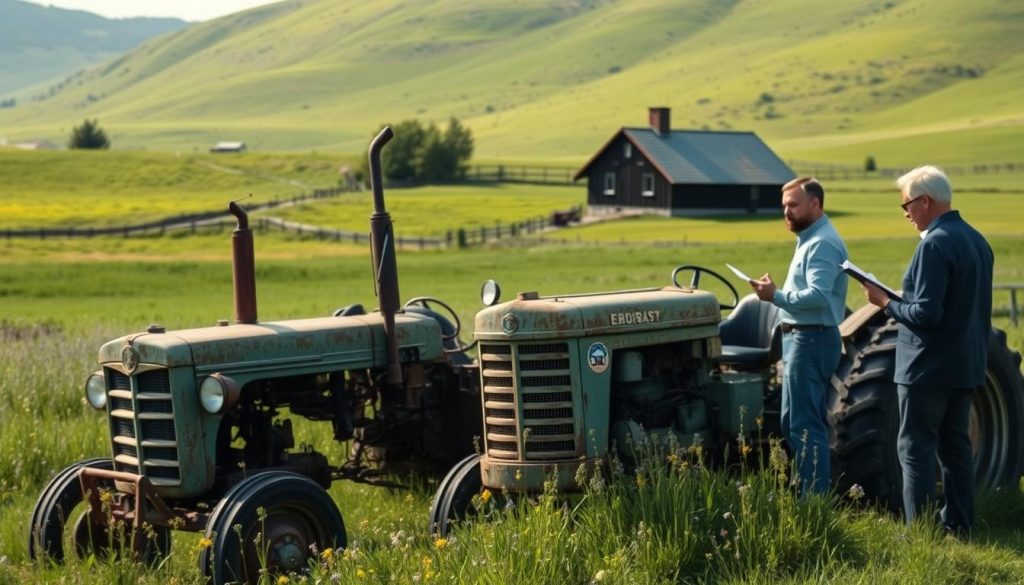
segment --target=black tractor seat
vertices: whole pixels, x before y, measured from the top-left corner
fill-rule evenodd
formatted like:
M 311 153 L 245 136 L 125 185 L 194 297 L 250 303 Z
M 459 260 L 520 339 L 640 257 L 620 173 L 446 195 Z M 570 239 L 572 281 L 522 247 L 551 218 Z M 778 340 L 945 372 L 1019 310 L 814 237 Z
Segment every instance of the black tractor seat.
M 740 300 L 736 307 L 720 325 L 720 337 L 722 344 L 722 354 L 714 359 L 716 364 L 734 369 L 751 371 L 764 369 L 781 358 L 781 339 L 779 309 L 771 303 L 759 299 L 752 293 Z

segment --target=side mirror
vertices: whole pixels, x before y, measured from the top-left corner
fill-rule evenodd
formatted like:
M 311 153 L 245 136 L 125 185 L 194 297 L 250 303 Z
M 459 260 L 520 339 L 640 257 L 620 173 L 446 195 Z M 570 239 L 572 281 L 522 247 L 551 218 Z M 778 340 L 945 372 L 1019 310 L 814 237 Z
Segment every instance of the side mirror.
M 492 306 L 498 303 L 500 299 L 501 291 L 500 287 L 496 281 L 492 279 L 488 279 L 482 286 L 481 291 L 481 301 L 486 306 Z

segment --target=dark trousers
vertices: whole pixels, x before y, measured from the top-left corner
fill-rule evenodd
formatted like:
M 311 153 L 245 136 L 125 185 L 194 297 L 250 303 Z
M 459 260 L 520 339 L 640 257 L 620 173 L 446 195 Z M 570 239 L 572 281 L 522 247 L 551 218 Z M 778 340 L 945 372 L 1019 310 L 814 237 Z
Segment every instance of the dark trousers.
M 973 523 L 975 472 L 972 449 L 968 431 L 973 388 L 951 389 L 898 385 L 900 420 L 898 453 L 903 473 L 903 495 L 905 516 L 908 524 L 935 502 L 936 471 L 935 464 L 937 455 L 941 470 L 943 489 L 943 504 L 940 515 L 941 521 L 947 529 L 957 534 L 969 534 Z

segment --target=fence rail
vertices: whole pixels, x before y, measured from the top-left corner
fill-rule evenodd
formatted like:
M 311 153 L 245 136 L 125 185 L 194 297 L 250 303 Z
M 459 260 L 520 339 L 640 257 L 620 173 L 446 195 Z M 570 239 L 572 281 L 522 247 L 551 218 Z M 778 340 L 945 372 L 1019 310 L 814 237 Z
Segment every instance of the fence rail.
M 9 240 L 18 239 L 88 238 L 106 236 L 137 237 L 185 231 L 193 234 L 214 232 L 218 233 L 233 229 L 236 221 L 224 212 L 218 211 L 174 216 L 157 221 L 116 226 L 90 227 L 59 227 L 0 230 L 0 238 Z M 398 248 L 442 248 L 479 246 L 494 241 L 564 226 L 582 219 L 583 205 L 508 224 L 497 223 L 493 226 L 474 226 L 448 229 L 443 237 L 431 236 L 399 236 L 394 240 Z M 284 232 L 323 241 L 369 244 L 369 233 L 327 228 L 271 217 L 259 217 L 250 219 L 250 225 L 256 233 Z M 277 199 L 268 202 L 246 206 L 249 212 L 297 204 L 310 200 L 337 196 L 350 191 L 342 188 L 315 189 L 309 193 L 282 200 Z
M 515 183 L 534 184 L 569 185 L 574 184 L 574 176 L 578 169 L 574 167 L 539 166 L 477 165 L 469 168 L 465 180 L 471 182 Z
M 797 160 L 791 160 L 786 162 L 799 176 L 812 176 L 824 180 L 841 180 L 879 178 L 896 178 L 913 169 L 909 167 L 880 167 L 873 171 L 868 171 L 862 166 L 834 164 Z M 990 163 L 970 165 L 939 165 L 948 176 L 961 176 L 982 175 L 1006 173 L 1019 173 L 1024 171 L 1024 162 L 1009 162 L 1005 163 Z

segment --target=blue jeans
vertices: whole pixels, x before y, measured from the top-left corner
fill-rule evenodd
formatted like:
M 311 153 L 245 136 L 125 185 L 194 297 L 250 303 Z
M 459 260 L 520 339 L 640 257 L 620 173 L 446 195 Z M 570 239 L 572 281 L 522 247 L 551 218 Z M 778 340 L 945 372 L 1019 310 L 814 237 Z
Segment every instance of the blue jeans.
M 826 400 L 828 388 L 841 356 L 841 341 L 837 326 L 820 329 L 796 329 L 783 335 L 783 357 L 784 363 L 781 414 L 781 430 L 789 445 L 800 479 L 802 493 L 825 493 L 830 487 L 830 452 Z
M 943 487 L 943 505 L 940 516 L 942 524 L 949 530 L 958 534 L 969 534 L 973 523 L 975 470 L 972 447 L 968 433 L 973 388 L 958 388 L 954 389 L 898 385 L 900 420 L 898 454 L 903 473 L 903 494 L 905 518 L 909 524 L 935 501 L 936 472 L 935 465 L 937 455 L 940 464 Z

